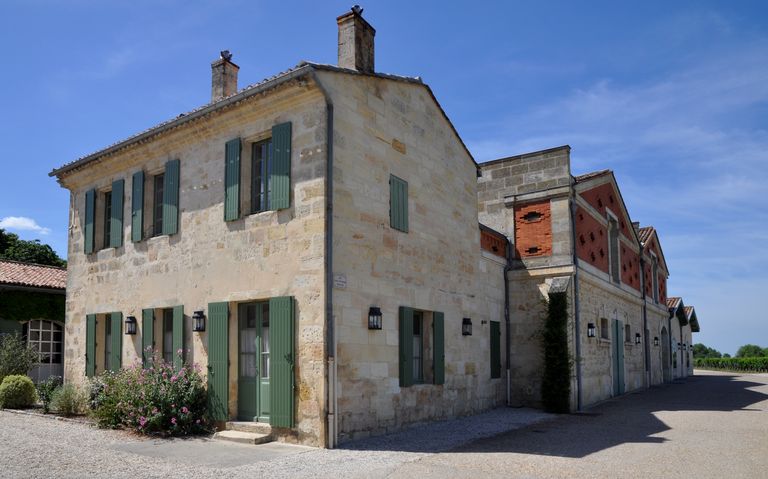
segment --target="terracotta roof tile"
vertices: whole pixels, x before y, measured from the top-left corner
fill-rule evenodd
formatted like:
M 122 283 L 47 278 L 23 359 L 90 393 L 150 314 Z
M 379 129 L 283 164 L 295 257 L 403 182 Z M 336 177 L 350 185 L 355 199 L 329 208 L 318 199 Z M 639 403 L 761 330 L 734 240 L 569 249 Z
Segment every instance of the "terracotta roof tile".
M 638 229 L 638 235 L 640 242 L 644 245 L 651 237 L 655 229 L 651 226 L 645 226 L 647 227 L 642 227 Z
M 680 297 L 668 297 L 666 301 L 667 307 L 670 308 L 675 308 L 679 307 L 682 300 L 682 298 Z
M 67 270 L 63 268 L 6 260 L 0 260 L 0 285 L 13 285 L 57 289 L 66 289 Z

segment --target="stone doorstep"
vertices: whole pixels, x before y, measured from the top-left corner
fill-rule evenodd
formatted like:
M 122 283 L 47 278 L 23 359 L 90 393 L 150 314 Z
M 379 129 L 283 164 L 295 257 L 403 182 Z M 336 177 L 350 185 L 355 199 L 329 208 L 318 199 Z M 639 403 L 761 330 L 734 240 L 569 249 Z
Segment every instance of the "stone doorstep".
M 225 431 L 220 431 L 214 434 L 213 438 L 214 440 L 227 441 L 245 444 L 252 444 L 256 445 L 266 443 L 272 441 L 272 436 L 269 434 L 263 434 L 231 430 L 223 430 Z
M 266 423 L 247 421 L 227 421 L 224 428 L 227 430 L 252 433 L 270 435 L 272 432 L 272 427 Z

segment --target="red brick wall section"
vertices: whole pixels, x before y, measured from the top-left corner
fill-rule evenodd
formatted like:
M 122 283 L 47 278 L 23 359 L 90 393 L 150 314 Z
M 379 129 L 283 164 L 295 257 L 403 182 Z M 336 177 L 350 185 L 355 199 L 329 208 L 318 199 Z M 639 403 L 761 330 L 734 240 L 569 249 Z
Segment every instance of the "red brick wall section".
M 653 297 L 653 288 L 651 279 L 652 277 L 652 267 L 650 258 L 646 258 L 645 269 L 645 277 L 647 280 L 645 286 L 645 294 L 651 301 Z
M 517 258 L 548 256 L 552 254 L 551 203 L 547 200 L 541 202 L 524 204 L 515 208 L 515 253 Z
M 506 259 L 506 240 L 490 232 L 481 229 L 481 248 L 484 250 Z
M 631 223 L 622 211 L 621 201 L 612 183 L 607 183 L 585 191 L 579 194 L 589 204 L 604 216 L 606 215 L 606 207 L 610 209 L 612 213 L 618 217 L 619 221 L 620 232 L 628 239 L 632 240 L 635 238 L 630 234 Z
M 576 242 L 577 254 L 578 258 L 608 274 L 609 269 L 608 250 L 608 238 L 607 229 L 597 220 L 582 208 L 577 207 L 576 212 Z
M 662 275 L 660 272 L 658 281 L 659 289 L 659 302 L 662 304 L 666 304 L 666 298 L 667 300 L 666 291 L 666 279 L 663 274 Z
M 621 279 L 622 283 L 628 285 L 638 291 L 640 291 L 640 268 L 639 255 L 622 243 L 620 247 L 621 271 Z

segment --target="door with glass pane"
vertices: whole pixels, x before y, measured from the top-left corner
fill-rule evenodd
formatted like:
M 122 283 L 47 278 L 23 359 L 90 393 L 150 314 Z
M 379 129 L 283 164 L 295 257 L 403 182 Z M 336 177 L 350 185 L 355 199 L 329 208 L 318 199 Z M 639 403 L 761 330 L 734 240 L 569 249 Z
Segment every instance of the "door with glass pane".
M 240 304 L 238 309 L 239 327 L 239 333 L 238 416 L 239 420 L 269 422 L 269 307 L 268 302 Z

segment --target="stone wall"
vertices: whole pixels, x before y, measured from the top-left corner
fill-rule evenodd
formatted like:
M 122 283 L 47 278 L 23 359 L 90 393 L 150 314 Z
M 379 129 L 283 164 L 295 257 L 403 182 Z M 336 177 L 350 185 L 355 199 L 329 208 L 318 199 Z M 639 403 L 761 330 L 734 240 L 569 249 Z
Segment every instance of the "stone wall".
M 292 440 L 319 446 L 325 444 L 324 293 L 324 227 L 326 144 L 325 101 L 317 88 L 300 80 L 247 100 L 113 154 L 65 176 L 60 182 L 72 192 L 68 271 L 66 337 L 66 380 L 82 381 L 85 369 L 85 314 L 118 311 L 141 318 L 141 309 L 184 305 L 187 359 L 203 366 L 207 364 L 208 332 L 192 333 L 191 313 L 196 310 L 207 310 L 208 302 L 230 302 L 230 414 L 237 412 L 237 302 L 289 295 L 296 297 L 297 316 L 296 409 L 297 426 Z M 225 141 L 238 137 L 243 138 L 242 162 L 250 159 L 250 142 L 268 135 L 273 124 L 292 121 L 291 204 L 287 210 L 263 212 L 225 223 L 223 210 Z M 169 236 L 157 236 L 132 244 L 130 235 L 131 203 L 131 174 L 140 170 L 150 173 L 161 171 L 166 160 L 180 158 L 179 233 Z M 85 255 L 83 249 L 84 195 L 89 188 L 106 189 L 117 178 L 125 179 L 123 246 Z M 126 366 L 139 360 L 141 347 L 141 323 L 137 336 L 125 336 L 121 362 Z M 97 333 L 103 334 L 103 323 Z
M 481 254 L 477 212 L 476 167 L 424 86 L 376 78 L 320 71 L 319 77 L 334 102 L 334 271 L 333 312 L 337 332 L 338 420 L 341 441 L 392 431 L 412 423 L 475 413 L 504 403 L 504 378 L 490 379 L 489 320 L 501 321 L 503 338 L 503 259 Z M 445 313 L 445 385 L 421 384 L 403 388 L 399 387 L 399 343 L 398 310 L 401 305 L 429 312 L 438 311 Z M 409 232 L 397 231 L 389 226 L 389 178 L 392 174 L 408 182 Z M 368 308 L 377 305 L 383 313 L 383 330 L 367 330 Z M 461 336 L 461 324 L 464 317 L 472 318 L 473 336 Z

